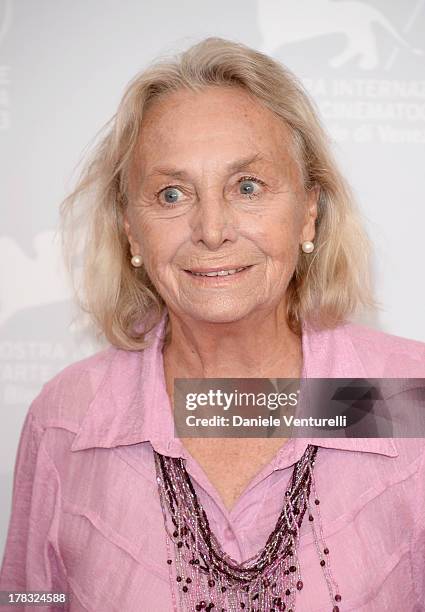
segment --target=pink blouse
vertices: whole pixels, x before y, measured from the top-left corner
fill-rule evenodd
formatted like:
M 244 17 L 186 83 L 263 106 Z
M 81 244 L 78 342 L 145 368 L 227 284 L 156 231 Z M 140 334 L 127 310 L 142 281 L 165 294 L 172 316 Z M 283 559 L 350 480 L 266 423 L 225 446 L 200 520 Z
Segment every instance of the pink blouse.
M 340 612 L 420 612 L 425 610 L 425 439 L 290 439 L 251 482 L 229 513 L 200 466 L 174 437 L 171 408 L 165 386 L 161 348 L 167 312 L 151 334 L 152 346 L 139 353 L 111 347 L 66 368 L 46 385 L 30 407 L 22 430 L 15 468 L 12 511 L 0 579 L 0 591 L 60 591 L 70 593 L 70 603 L 67 607 L 43 606 L 37 610 L 69 610 L 73 612 L 173 612 L 164 527 L 157 488 L 153 450 L 175 457 L 183 457 L 197 494 L 222 548 L 239 563 L 255 554 L 263 547 L 281 510 L 283 495 L 294 466 L 309 442 L 319 445 L 314 474 L 332 570 L 342 596 Z M 304 327 L 302 340 L 305 377 L 425 377 L 425 345 L 349 323 L 332 330 L 317 332 Z M 308 520 L 301 525 L 299 560 L 305 588 L 297 594 L 297 612 L 330 612 L 332 608 Z M 24 606 L 4 606 L 1 610 L 30 610 Z

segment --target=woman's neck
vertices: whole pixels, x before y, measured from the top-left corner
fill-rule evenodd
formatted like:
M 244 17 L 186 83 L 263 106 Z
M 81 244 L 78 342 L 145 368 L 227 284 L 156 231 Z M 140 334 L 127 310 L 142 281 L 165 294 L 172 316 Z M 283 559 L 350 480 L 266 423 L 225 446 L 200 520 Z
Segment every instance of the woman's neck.
M 169 343 L 163 347 L 164 365 L 165 372 L 171 377 L 206 378 L 300 378 L 302 370 L 302 339 L 290 329 L 281 309 L 266 315 L 262 312 L 254 314 L 249 318 L 229 323 L 212 323 L 194 320 L 186 320 L 169 311 L 171 334 Z

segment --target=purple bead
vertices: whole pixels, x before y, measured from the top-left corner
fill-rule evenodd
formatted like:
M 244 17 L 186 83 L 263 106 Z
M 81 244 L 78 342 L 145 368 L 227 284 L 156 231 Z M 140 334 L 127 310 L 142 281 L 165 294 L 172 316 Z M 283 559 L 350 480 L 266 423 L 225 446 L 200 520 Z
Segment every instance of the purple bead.
M 288 597 L 291 593 L 290 589 L 287 589 L 285 592 L 285 593 Z
M 313 521 L 314 519 L 315 518 L 311 515 L 309 515 L 309 521 Z
M 335 597 L 335 601 L 340 602 L 341 600 L 341 596 L 340 594 L 336 594 Z
M 225 592 L 226 591 L 226 587 L 224 586 L 222 586 L 221 589 L 222 592 Z
M 186 592 L 188 591 L 188 587 L 187 586 L 183 586 L 182 589 L 185 593 Z
M 181 576 L 177 576 L 176 579 L 177 582 L 181 582 L 182 581 L 182 577 Z
M 315 499 L 314 502 L 316 505 L 319 505 L 320 503 L 319 499 Z
M 322 567 L 325 566 L 325 562 L 326 561 L 322 560 L 321 559 L 320 564 Z
M 171 565 L 172 564 L 172 560 L 170 559 L 168 559 L 167 562 L 167 564 Z
M 180 540 L 177 544 L 178 548 L 181 548 L 183 546 L 183 542 L 181 541 Z
M 291 572 L 295 572 L 296 570 L 296 566 L 293 565 L 289 567 L 289 571 Z
M 329 549 L 326 547 L 323 552 L 325 553 L 323 554 L 329 554 Z
M 209 581 L 208 579 L 208 584 L 211 588 L 212 587 L 215 585 L 215 581 L 211 579 Z
M 191 583 L 192 581 L 192 580 L 189 576 L 186 580 L 186 583 Z
M 338 606 L 334 606 L 333 609 L 333 611 L 331 612 L 339 612 L 339 608 Z
M 297 580 L 296 587 L 299 591 L 300 590 L 303 588 L 303 583 L 300 579 L 298 582 Z

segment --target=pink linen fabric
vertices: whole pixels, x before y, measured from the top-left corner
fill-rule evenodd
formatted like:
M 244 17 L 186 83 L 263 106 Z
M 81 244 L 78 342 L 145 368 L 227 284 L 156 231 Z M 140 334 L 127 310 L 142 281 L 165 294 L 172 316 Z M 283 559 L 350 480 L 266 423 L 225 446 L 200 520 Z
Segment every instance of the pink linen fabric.
M 141 352 L 125 351 L 111 347 L 66 368 L 46 384 L 29 409 L 21 434 L 15 469 L 12 510 L 0 579 L 0 590 L 28 590 L 61 591 L 71 593 L 71 604 L 65 608 L 38 607 L 37 610 L 68 610 L 72 612 L 173 612 L 163 521 L 156 484 L 153 451 L 185 459 L 186 467 L 212 527 L 224 550 L 240 563 L 255 554 L 265 543 L 280 512 L 284 493 L 295 464 L 310 441 L 319 445 L 315 473 L 325 538 L 330 551 L 330 563 L 342 597 L 340 612 L 420 612 L 425 610 L 425 439 L 290 439 L 249 485 L 229 513 L 203 471 L 174 435 L 170 402 L 166 392 L 161 351 L 167 312 L 151 334 L 152 346 Z M 303 327 L 303 377 L 425 377 L 425 344 L 375 331 L 359 325 L 347 324 L 334 329 L 320 332 Z M 305 588 L 297 595 L 297 612 L 330 612 L 332 608 L 308 520 L 302 523 L 299 557 Z M 30 607 L 5 607 L 1 610 L 26 610 Z

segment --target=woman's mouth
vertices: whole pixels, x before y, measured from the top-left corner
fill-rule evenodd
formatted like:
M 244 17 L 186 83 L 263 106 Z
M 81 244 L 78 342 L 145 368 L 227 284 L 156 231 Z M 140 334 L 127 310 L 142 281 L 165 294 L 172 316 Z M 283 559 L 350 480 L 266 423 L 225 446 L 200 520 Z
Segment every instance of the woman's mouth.
M 194 269 L 186 270 L 184 271 L 194 277 L 205 278 L 213 278 L 215 279 L 220 278 L 220 279 L 229 277 L 234 276 L 239 276 L 243 272 L 248 269 L 252 267 L 251 265 L 247 266 L 243 266 L 231 268 L 217 269 L 204 269 L 206 270 Z

